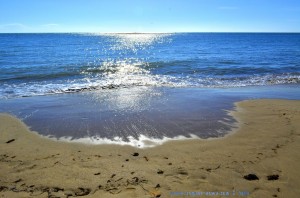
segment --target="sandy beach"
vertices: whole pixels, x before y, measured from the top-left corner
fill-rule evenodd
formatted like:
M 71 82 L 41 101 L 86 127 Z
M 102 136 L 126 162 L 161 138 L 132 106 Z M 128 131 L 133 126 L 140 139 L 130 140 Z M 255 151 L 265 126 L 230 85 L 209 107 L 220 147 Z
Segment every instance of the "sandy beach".
M 78 196 L 91 197 L 279 197 L 288 198 L 299 197 L 300 193 L 300 101 L 292 100 L 250 100 L 236 103 L 236 110 L 230 113 L 238 120 L 238 128 L 224 138 L 204 140 L 172 141 L 153 148 L 141 149 L 128 146 L 104 145 L 90 145 L 75 143 L 64 143 L 44 138 L 35 133 L 28 130 L 27 126 L 17 119 L 7 114 L 0 115 L 0 197 L 74 197 Z

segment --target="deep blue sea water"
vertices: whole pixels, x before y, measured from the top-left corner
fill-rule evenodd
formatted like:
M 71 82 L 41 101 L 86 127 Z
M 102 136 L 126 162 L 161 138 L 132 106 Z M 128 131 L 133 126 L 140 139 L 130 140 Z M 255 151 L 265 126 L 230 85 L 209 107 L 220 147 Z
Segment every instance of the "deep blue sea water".
M 300 34 L 288 33 L 186 33 L 164 34 L 117 34 L 67 33 L 65 34 L 0 34 L 0 98 L 11 98 L 27 96 L 42 95 L 70 92 L 86 91 L 98 89 L 133 87 L 139 86 L 156 87 L 197 87 L 220 88 L 249 86 L 256 85 L 260 86 L 276 84 L 300 84 Z
M 44 136 L 82 142 L 101 144 L 106 143 L 125 144 L 140 147 L 154 146 L 171 139 L 220 137 L 231 131 L 235 121 L 226 111 L 234 109 L 234 102 L 247 99 L 269 98 L 300 99 L 300 34 L 266 33 L 185 33 L 163 34 L 71 34 L 0 34 L 0 111 L 15 115 L 23 121 L 33 130 Z

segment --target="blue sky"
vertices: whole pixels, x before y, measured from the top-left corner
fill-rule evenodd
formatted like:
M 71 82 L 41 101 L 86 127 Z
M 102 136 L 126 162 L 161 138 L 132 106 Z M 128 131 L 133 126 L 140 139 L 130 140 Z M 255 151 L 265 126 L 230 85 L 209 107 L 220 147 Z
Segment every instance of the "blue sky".
M 0 0 L 0 32 L 300 32 L 300 0 Z

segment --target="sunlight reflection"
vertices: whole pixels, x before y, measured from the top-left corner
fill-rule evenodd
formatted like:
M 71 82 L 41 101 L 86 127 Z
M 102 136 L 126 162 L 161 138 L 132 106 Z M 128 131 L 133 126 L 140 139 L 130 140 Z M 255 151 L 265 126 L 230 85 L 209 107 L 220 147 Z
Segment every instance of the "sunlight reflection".
M 135 52 L 138 50 L 144 50 L 151 46 L 155 44 L 168 42 L 168 36 L 171 34 L 163 34 L 145 33 L 124 33 L 120 34 L 111 34 L 109 35 L 115 37 L 116 41 L 116 45 L 112 46 L 112 50 L 124 50 L 124 49 L 128 50 L 132 50 Z
M 157 74 L 152 74 L 151 71 L 153 64 L 149 63 L 146 58 L 141 58 L 138 53 L 148 54 L 152 50 L 148 50 L 157 44 L 169 42 L 171 38 L 171 34 L 153 33 L 120 33 L 116 34 L 101 34 L 110 40 L 109 50 L 104 53 L 106 57 L 102 60 L 100 64 L 86 68 L 81 73 L 85 75 L 98 76 L 97 84 L 101 86 L 129 87 L 136 86 L 159 86 L 170 85 L 170 77 Z
M 153 98 L 157 97 L 161 97 L 162 93 L 158 90 L 150 87 L 135 87 L 133 88 L 123 89 L 107 90 L 103 90 L 96 92 L 91 92 L 93 100 L 101 103 L 105 102 L 109 110 L 121 113 L 122 112 L 126 112 L 130 111 L 133 112 L 139 112 L 147 109 L 149 110 L 151 105 L 151 101 L 153 101 Z

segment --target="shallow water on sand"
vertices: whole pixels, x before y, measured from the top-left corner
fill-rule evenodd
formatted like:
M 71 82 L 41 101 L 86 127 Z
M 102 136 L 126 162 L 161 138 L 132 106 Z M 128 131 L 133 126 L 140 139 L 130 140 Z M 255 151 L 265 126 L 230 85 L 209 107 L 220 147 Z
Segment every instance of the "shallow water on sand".
M 109 143 L 124 144 L 143 147 L 151 146 L 159 144 L 170 139 L 201 138 L 221 137 L 227 134 L 234 127 L 235 121 L 227 112 L 234 109 L 234 102 L 246 99 L 267 98 L 300 99 L 300 88 L 294 85 L 286 86 L 253 87 L 222 89 L 180 88 L 161 88 L 141 87 L 93 91 L 70 94 L 65 94 L 0 100 L 0 112 L 8 112 L 20 118 L 33 130 L 42 135 L 54 138 L 97 144 Z

